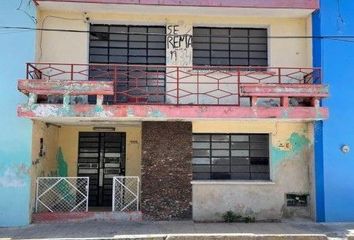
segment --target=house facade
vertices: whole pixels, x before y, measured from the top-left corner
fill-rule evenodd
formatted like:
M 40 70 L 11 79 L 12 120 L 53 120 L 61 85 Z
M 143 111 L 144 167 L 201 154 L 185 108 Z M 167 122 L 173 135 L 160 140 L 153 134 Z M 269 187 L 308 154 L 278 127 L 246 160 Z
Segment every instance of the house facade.
M 315 124 L 328 118 L 328 109 L 319 102 L 328 96 L 328 86 L 322 83 L 321 68 L 313 66 L 313 39 L 304 36 L 312 36 L 312 13 L 320 7 L 317 1 L 208 1 L 181 1 L 177 2 L 141 1 L 134 3 L 119 0 L 87 1 L 36 0 L 37 18 L 36 60 L 23 66 L 27 77 L 18 80 L 18 90 L 28 97 L 27 102 L 18 106 L 17 115 L 25 121 L 32 120 L 32 142 L 30 211 L 34 220 L 61 217 L 91 216 L 93 212 L 107 212 L 154 220 L 190 219 L 196 221 L 223 221 L 224 213 L 231 211 L 245 219 L 270 220 L 297 217 L 316 219 L 315 162 Z

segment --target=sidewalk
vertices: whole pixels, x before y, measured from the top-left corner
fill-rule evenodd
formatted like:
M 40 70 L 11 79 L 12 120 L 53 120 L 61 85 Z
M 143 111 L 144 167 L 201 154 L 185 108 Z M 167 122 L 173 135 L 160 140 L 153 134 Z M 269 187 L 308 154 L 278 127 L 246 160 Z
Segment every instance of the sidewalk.
M 220 234 L 217 238 L 227 239 L 227 234 L 233 233 L 242 234 L 247 233 L 256 234 L 324 234 L 333 239 L 344 239 L 347 234 L 354 233 L 354 223 L 321 224 L 303 221 L 293 221 L 278 223 L 194 223 L 190 221 L 154 222 L 116 222 L 91 220 L 86 222 L 76 223 L 67 222 L 63 223 L 39 224 L 33 224 L 27 227 L 13 228 L 0 228 L 0 238 L 21 239 L 38 239 L 59 238 L 63 239 L 74 238 L 82 238 L 80 239 L 94 238 L 107 239 L 117 237 L 121 235 L 174 234 Z

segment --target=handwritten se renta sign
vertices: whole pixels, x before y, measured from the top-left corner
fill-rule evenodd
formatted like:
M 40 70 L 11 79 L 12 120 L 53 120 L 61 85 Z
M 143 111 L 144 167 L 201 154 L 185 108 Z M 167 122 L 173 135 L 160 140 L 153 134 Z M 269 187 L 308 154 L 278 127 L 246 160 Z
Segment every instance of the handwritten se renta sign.
M 179 34 L 179 25 L 168 25 L 167 28 L 167 48 L 170 49 L 188 48 L 191 47 L 192 41 L 192 36 L 188 34 Z

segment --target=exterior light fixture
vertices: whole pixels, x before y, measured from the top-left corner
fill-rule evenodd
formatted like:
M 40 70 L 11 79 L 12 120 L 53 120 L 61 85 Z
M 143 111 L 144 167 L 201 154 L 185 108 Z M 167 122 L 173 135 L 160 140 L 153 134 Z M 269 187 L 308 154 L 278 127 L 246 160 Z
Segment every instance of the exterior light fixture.
M 345 144 L 341 146 L 341 149 L 342 153 L 346 153 L 345 154 L 349 152 L 350 151 L 350 147 L 347 145 Z
M 93 130 L 96 131 L 103 131 L 108 132 L 115 131 L 115 127 L 93 127 Z

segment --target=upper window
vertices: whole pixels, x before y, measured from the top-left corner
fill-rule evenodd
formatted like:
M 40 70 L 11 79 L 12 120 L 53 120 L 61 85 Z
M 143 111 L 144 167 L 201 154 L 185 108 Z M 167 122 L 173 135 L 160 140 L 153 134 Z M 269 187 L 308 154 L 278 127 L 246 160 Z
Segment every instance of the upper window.
M 91 78 L 104 81 L 111 80 L 115 82 L 114 88 L 115 94 L 111 96 L 104 96 L 104 102 L 108 104 L 113 104 L 130 102 L 153 103 L 165 103 L 165 75 L 166 53 L 165 26 L 137 26 L 92 24 L 90 27 L 89 62 L 91 63 L 89 73 Z M 96 96 L 89 96 L 88 99 L 93 105 L 96 101 Z M 114 68 L 104 64 L 117 64 Z
M 166 57 L 165 26 L 135 26 L 113 25 L 90 25 L 90 63 L 99 63 L 128 64 L 165 65 Z
M 193 157 L 192 161 L 193 167 L 193 179 L 196 180 L 252 180 L 270 180 L 269 167 L 269 134 L 193 134 Z
M 212 66 L 268 66 L 267 49 L 267 29 L 255 28 L 221 28 L 199 27 L 193 27 L 193 65 Z

